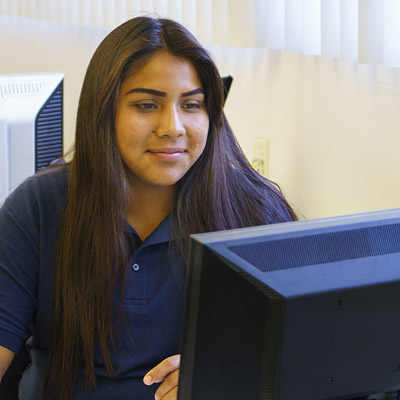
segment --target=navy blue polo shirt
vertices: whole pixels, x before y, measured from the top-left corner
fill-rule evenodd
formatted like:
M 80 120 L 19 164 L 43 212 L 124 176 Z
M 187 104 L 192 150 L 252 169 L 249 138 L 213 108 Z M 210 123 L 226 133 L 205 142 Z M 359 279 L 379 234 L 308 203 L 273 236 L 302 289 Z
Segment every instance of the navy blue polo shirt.
M 10 195 L 0 210 L 0 344 L 16 353 L 28 337 L 28 347 L 33 363 L 24 374 L 20 384 L 20 399 L 41 400 L 42 381 L 46 369 L 54 287 L 54 250 L 67 189 L 68 168 L 64 167 L 40 174 L 28 179 Z M 170 232 L 169 216 L 142 242 L 132 227 L 126 226 L 135 244 L 126 269 L 126 289 L 123 301 L 124 316 L 122 315 L 119 294 L 114 295 L 113 330 L 115 334 L 115 347 L 112 352 L 115 373 L 111 378 L 107 373 L 99 347 L 95 348 L 95 360 L 97 384 L 97 389 L 84 395 L 84 382 L 80 376 L 72 399 L 116 399 L 143 400 L 152 399 L 157 386 L 147 386 L 142 383 L 143 376 L 163 359 L 177 353 L 181 334 L 184 288 L 184 261 L 175 258 L 171 261 L 169 250 Z

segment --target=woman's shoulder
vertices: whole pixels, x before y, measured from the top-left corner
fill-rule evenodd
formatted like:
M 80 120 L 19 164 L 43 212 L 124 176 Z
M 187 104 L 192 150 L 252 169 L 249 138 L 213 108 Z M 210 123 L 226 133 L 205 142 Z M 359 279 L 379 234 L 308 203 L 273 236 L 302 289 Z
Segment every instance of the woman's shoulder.
M 62 207 L 65 201 L 68 184 L 68 175 L 69 167 L 65 165 L 51 168 L 40 172 L 28 178 L 13 191 L 5 201 L 4 206 L 16 212 L 31 209 L 40 209 L 50 212 L 55 209 Z
M 33 181 L 37 185 L 44 190 L 49 189 L 62 189 L 66 190 L 68 185 L 69 169 L 69 165 L 65 164 L 40 171 L 27 179 Z

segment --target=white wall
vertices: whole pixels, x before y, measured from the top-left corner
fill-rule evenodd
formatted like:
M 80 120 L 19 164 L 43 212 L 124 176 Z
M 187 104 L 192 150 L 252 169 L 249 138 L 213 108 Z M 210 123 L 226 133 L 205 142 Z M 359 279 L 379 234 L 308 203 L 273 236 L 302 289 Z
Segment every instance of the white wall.
M 305 218 L 313 218 L 400 207 L 400 159 L 397 154 L 400 146 L 400 71 L 350 63 L 327 58 L 304 56 L 296 53 L 270 52 L 264 49 L 241 49 L 207 46 L 214 56 L 222 75 L 230 74 L 235 78 L 225 109 L 232 126 L 249 160 L 253 157 L 253 143 L 256 136 L 268 138 L 270 142 L 270 178 L 278 182 L 299 213 Z M 65 149 L 73 143 L 74 120 L 79 93 L 86 66 L 94 50 L 107 32 L 101 29 L 84 28 L 12 17 L 0 16 L 0 46 L 1 52 L 0 73 L 51 71 L 65 72 Z
M 296 168 L 293 169 L 292 183 L 296 185 L 296 192 L 301 193 L 303 208 L 307 216 L 321 216 L 400 207 L 400 71 L 362 65 L 355 66 L 350 63 L 337 63 L 333 60 L 305 58 L 299 66 L 301 70 L 300 115 L 299 133 L 296 137 L 296 146 L 300 150 L 294 154 Z
M 261 49 L 226 49 L 230 56 L 214 49 L 222 71 L 234 75 L 235 81 L 225 109 L 246 153 L 252 158 L 252 142 L 256 136 L 264 136 L 270 140 L 270 178 L 280 184 L 300 215 L 306 218 L 316 218 L 400 207 L 400 70 L 367 65 L 360 65 L 328 58 L 305 56 L 294 53 L 271 52 Z

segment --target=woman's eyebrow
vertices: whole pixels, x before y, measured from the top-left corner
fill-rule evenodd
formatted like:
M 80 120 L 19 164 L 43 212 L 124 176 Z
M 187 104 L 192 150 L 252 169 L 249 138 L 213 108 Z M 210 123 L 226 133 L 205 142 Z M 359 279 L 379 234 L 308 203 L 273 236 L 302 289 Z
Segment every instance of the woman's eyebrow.
M 201 93 L 202 94 L 204 94 L 204 90 L 202 88 L 198 88 L 193 90 L 192 91 L 186 92 L 181 95 L 181 97 L 185 97 Z
M 128 95 L 134 93 L 145 93 L 150 94 L 161 97 L 166 97 L 167 93 L 156 90 L 147 88 L 133 88 L 126 92 L 125 95 Z M 202 88 L 198 88 L 191 91 L 186 92 L 182 93 L 181 97 L 185 97 L 201 93 L 204 94 L 204 90 Z
M 152 89 L 144 88 L 134 88 L 125 93 L 125 95 L 128 95 L 132 93 L 146 93 L 161 97 L 166 97 L 166 93 Z

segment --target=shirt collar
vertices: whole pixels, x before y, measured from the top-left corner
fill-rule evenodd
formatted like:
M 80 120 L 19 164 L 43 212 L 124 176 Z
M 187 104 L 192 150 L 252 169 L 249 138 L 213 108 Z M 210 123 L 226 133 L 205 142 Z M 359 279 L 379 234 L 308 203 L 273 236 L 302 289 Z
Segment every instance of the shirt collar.
M 159 243 L 166 242 L 170 241 L 171 237 L 170 230 L 170 214 L 168 214 L 160 223 L 152 233 L 143 241 L 143 245 L 147 245 Z M 133 227 L 126 221 L 126 230 L 130 233 L 137 235 L 137 233 Z

